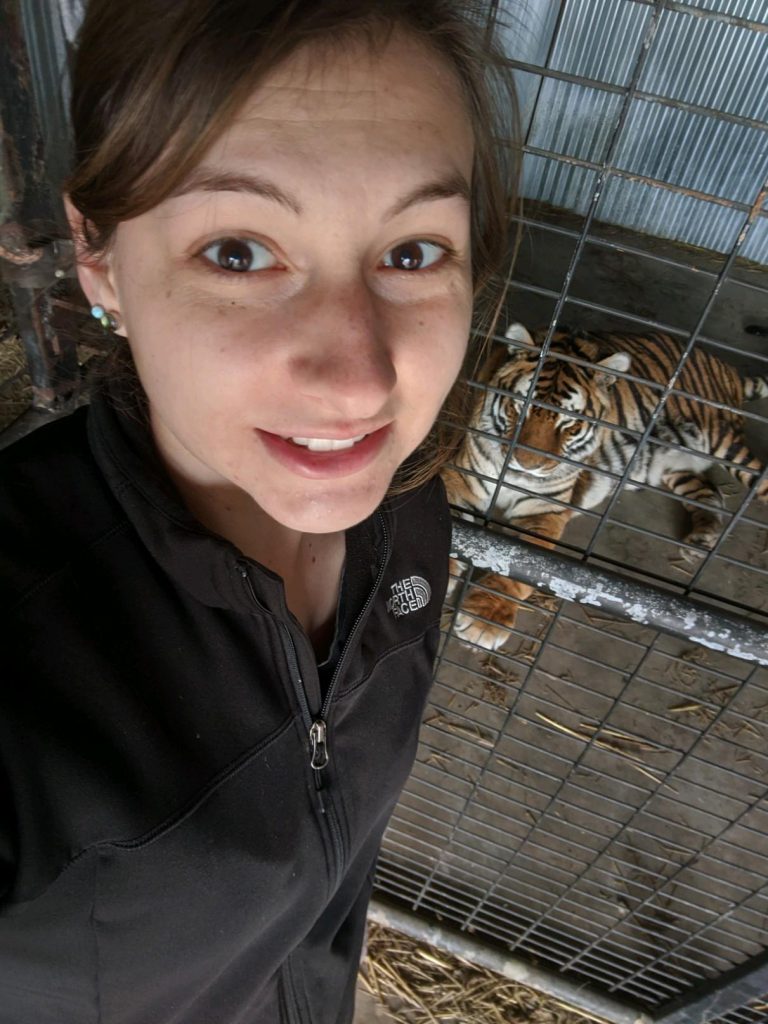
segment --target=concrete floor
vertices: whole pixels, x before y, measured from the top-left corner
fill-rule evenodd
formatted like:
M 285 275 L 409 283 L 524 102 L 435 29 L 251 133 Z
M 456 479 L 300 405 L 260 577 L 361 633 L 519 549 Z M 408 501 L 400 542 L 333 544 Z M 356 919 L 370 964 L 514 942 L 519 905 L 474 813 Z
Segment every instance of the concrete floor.
M 356 1004 L 356 1010 L 354 1020 L 354 1024 L 391 1024 L 392 1018 L 383 1010 L 375 999 L 359 984 L 357 993 Z

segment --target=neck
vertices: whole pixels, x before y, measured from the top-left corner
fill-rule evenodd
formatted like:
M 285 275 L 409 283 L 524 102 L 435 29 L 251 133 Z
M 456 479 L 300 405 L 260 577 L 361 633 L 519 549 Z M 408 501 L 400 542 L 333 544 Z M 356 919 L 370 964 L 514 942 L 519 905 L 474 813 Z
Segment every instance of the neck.
M 249 494 L 229 481 L 196 479 L 179 455 L 174 439 L 153 419 L 152 425 L 157 449 L 169 475 L 187 507 L 204 526 L 232 543 L 245 554 L 282 578 L 287 606 L 304 628 L 318 651 L 325 645 L 334 622 L 345 552 L 345 535 L 343 531 L 323 534 L 305 533 L 287 527 L 264 512 Z
M 232 543 L 246 555 L 281 577 L 284 587 L 286 605 L 305 630 L 319 659 L 325 656 L 332 636 L 345 552 L 345 536 L 343 531 L 329 534 L 303 533 L 286 527 L 265 514 L 248 494 L 236 488 L 197 487 L 171 470 L 171 475 L 188 508 L 204 526 Z
M 190 511 L 208 529 L 230 541 L 246 555 L 284 578 L 291 572 L 300 561 L 310 535 L 286 527 L 266 514 L 248 494 L 234 487 L 200 487 L 174 474 L 174 481 Z

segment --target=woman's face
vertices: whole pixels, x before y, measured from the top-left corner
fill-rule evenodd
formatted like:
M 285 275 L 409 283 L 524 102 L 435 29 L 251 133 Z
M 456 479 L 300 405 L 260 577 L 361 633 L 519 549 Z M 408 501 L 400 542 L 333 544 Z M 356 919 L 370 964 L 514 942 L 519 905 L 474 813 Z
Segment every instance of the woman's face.
M 472 302 L 469 192 L 473 155 L 472 130 L 458 86 L 447 67 L 420 44 L 398 33 L 376 58 L 364 45 L 329 54 L 299 53 L 261 86 L 180 192 L 142 216 L 119 225 L 99 294 L 89 296 L 119 311 L 149 403 L 155 442 L 173 474 L 197 495 L 247 495 L 275 522 L 301 532 L 322 533 L 344 529 L 369 515 L 383 497 L 399 464 L 423 441 L 459 371 L 468 338 Z

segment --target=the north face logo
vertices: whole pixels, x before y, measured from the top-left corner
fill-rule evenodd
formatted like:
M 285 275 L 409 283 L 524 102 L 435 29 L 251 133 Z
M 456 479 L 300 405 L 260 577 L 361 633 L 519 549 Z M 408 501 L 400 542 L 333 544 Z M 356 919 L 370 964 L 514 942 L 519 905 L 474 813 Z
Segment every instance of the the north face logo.
M 386 604 L 387 610 L 398 618 L 411 612 L 416 611 L 427 606 L 431 597 L 431 588 L 429 584 L 423 577 L 413 575 L 391 585 L 391 595 Z

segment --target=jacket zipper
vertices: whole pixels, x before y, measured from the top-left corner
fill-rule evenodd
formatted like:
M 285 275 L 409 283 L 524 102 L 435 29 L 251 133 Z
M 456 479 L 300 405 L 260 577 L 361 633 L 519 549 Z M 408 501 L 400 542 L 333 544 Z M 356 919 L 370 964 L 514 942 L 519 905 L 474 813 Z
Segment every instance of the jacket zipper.
M 377 578 L 363 607 L 357 617 L 343 647 L 323 702 L 317 724 L 321 726 L 321 731 L 325 753 L 325 761 L 323 766 L 328 763 L 329 757 L 327 739 L 327 719 L 331 703 L 345 658 L 357 632 L 360 623 L 377 593 L 387 567 L 390 545 L 390 541 L 386 523 L 380 511 L 377 513 L 384 540 L 384 550 L 380 563 Z
M 328 714 L 343 663 L 360 624 L 379 588 L 388 562 L 390 539 L 382 512 L 377 512 L 384 539 L 384 549 L 376 581 L 345 642 L 317 718 L 313 719 L 301 673 L 294 639 L 287 624 L 278 620 L 294 690 L 309 737 L 311 754 L 310 759 L 320 811 L 328 819 L 339 871 L 343 862 L 343 847 L 340 829 L 331 805 L 326 806 L 323 796 L 322 772 L 331 761 L 328 743 Z M 251 599 L 260 609 L 273 618 L 277 618 L 257 597 L 245 565 L 238 562 L 238 569 L 245 583 Z
M 279 620 L 259 599 L 256 594 L 245 564 L 238 562 L 237 567 L 249 593 L 252 602 L 275 621 L 280 629 L 284 652 L 288 663 L 292 683 L 305 726 L 310 733 L 313 722 L 310 708 L 299 666 L 298 657 L 293 639 L 287 624 Z

